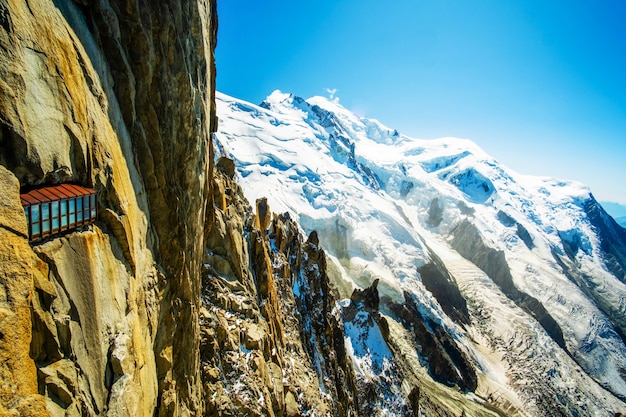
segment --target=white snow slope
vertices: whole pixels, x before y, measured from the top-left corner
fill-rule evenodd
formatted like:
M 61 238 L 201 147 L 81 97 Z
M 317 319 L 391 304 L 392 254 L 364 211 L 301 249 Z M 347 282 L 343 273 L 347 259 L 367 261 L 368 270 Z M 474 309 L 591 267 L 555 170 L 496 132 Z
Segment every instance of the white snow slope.
M 453 138 L 422 140 L 409 138 L 373 119 L 361 119 L 337 103 L 318 96 L 305 100 L 276 90 L 260 107 L 217 93 L 219 128 L 216 138 L 218 152 L 236 160 L 240 183 L 250 201 L 266 196 L 273 212 L 289 212 L 307 232 L 316 230 L 328 255 L 344 298 L 355 288 L 365 288 L 378 277 L 381 299 L 388 303 L 404 303 L 404 291 L 418 301 L 420 314 L 443 327 L 469 357 L 479 373 L 479 385 L 475 393 L 515 408 L 518 415 L 611 415 L 617 411 L 626 412 L 626 347 L 622 339 L 626 325 L 626 284 L 608 267 L 599 232 L 589 219 L 587 208 L 595 202 L 586 187 L 576 182 L 519 175 L 498 163 L 471 141 Z M 462 222 L 469 223 L 477 230 L 484 246 L 503 253 L 516 289 L 540 302 L 563 334 L 561 346 L 519 300 L 504 291 L 490 276 L 451 247 L 456 229 Z M 448 317 L 435 297 L 425 287 L 417 270 L 435 257 L 439 258 L 456 282 L 467 305 L 472 325 L 462 326 Z M 366 353 L 361 345 L 353 350 Z

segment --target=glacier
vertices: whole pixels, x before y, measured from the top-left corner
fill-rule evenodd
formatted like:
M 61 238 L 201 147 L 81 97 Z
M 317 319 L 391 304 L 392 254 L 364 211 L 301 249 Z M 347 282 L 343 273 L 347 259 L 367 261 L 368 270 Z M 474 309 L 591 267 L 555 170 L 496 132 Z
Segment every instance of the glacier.
M 366 289 L 377 279 L 381 314 L 387 319 L 391 351 L 368 318 L 357 313 L 355 321 L 344 320 L 345 336 L 357 373 L 370 382 L 385 377 L 394 393 L 407 389 L 391 375 L 399 354 L 413 358 L 408 372 L 445 387 L 456 386 L 469 400 L 492 405 L 514 416 L 570 416 L 609 415 L 626 410 L 626 233 L 597 203 L 588 188 L 578 182 L 519 174 L 502 165 L 470 140 L 454 138 L 424 140 L 408 137 L 374 119 L 360 118 L 336 102 L 322 97 L 302 98 L 276 90 L 259 106 L 217 92 L 216 101 L 220 127 L 215 135 L 216 152 L 235 160 L 241 186 L 250 202 L 265 196 L 274 213 L 288 212 L 307 233 L 316 230 L 329 259 L 329 275 L 333 277 L 340 299 L 337 308 L 343 311 L 354 289 Z M 438 372 L 424 346 L 432 339 L 445 348 L 446 372 Z M 431 339 L 417 339 L 415 328 L 420 322 Z M 395 415 L 390 405 L 385 415 Z M 388 398 L 381 407 L 395 402 Z

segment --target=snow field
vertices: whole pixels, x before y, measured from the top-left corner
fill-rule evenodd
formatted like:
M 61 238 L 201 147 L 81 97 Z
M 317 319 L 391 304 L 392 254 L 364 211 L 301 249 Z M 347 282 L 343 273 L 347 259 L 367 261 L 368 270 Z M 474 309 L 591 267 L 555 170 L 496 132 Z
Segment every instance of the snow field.
M 333 276 L 341 277 L 341 293 L 347 296 L 354 287 L 365 288 L 378 278 L 381 296 L 402 303 L 404 290 L 419 300 L 420 313 L 440 324 L 462 345 L 481 371 L 479 392 L 499 394 L 503 403 L 540 415 L 542 393 L 564 403 L 565 410 L 599 415 L 608 410 L 624 409 L 626 405 L 610 392 L 626 398 L 626 383 L 619 369 L 626 369 L 626 349 L 605 315 L 582 289 L 565 276 L 553 253 L 568 259 L 567 247 L 576 249 L 570 262 L 588 277 L 588 284 L 602 301 L 626 315 L 626 287 L 604 267 L 599 238 L 587 218 L 582 205 L 589 199 L 589 188 L 576 182 L 520 175 L 502 166 L 471 141 L 453 138 L 421 140 L 404 136 L 377 121 L 357 117 L 337 103 L 318 97 L 306 100 L 275 91 L 260 107 L 217 93 L 217 101 L 220 129 L 215 138 L 226 154 L 235 159 L 241 185 L 250 201 L 266 196 L 272 212 L 289 212 L 307 232 L 317 229 L 322 245 L 328 253 Z M 447 239 L 461 220 L 468 220 L 478 229 L 486 246 L 503 251 L 517 288 L 540 301 L 562 329 L 570 356 L 555 344 L 536 321 L 505 296 L 489 277 L 450 248 Z M 472 325 L 464 330 L 451 321 L 423 285 L 417 269 L 431 260 L 427 244 L 443 261 L 457 282 L 472 314 Z M 347 332 L 355 363 L 364 374 L 379 368 L 386 357 L 378 351 L 375 334 L 364 336 L 348 326 Z M 519 236 L 520 227 L 528 233 L 530 245 Z

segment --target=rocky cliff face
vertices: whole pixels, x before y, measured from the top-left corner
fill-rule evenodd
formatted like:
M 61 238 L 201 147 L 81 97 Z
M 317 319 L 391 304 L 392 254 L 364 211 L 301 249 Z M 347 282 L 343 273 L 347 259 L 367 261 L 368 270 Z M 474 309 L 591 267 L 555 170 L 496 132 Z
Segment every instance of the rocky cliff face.
M 0 354 L 4 358 L 1 365 L 0 414 L 40 415 L 200 415 L 202 411 L 199 353 L 200 278 L 205 235 L 212 222 L 211 197 L 211 132 L 215 130 L 213 53 L 217 27 L 214 1 L 179 2 L 115 1 L 1 1 L 0 6 L 0 153 L 1 220 L 0 269 Z M 35 246 L 28 243 L 25 219 L 19 201 L 19 189 L 62 182 L 75 182 L 98 190 L 99 220 L 94 225 Z
M 215 222 L 207 240 L 201 315 L 202 338 L 201 343 L 202 377 L 205 395 L 205 415 L 295 416 L 303 414 L 345 416 L 356 415 L 358 408 L 355 375 L 344 345 L 343 328 L 335 310 L 335 301 L 326 272 L 325 255 L 313 234 L 305 243 L 297 224 L 287 216 L 272 216 L 265 200 L 257 201 L 255 211 L 248 203 L 235 179 L 231 160 L 220 158 L 214 184 Z

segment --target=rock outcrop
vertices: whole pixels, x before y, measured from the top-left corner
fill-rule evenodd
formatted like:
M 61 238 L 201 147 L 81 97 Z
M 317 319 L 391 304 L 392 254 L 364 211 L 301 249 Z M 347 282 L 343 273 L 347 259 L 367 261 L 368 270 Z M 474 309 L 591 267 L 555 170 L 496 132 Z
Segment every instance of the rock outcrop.
M 202 411 L 199 353 L 199 323 L 201 271 L 205 235 L 212 223 L 211 197 L 212 156 L 211 134 L 215 129 L 213 52 L 217 27 L 215 1 L 173 2 L 121 1 L 75 2 L 70 0 L 13 2 L 2 0 L 0 4 L 0 174 L 1 201 L 0 288 L 2 307 L 0 353 L 4 359 L 1 367 L 0 412 L 19 415 L 200 415 Z M 98 195 L 99 220 L 94 225 L 32 247 L 28 242 L 25 220 L 19 202 L 19 188 L 61 183 L 72 182 L 96 188 Z
M 548 312 L 541 302 L 520 290 L 515 285 L 504 252 L 488 247 L 483 241 L 477 228 L 465 219 L 453 231 L 452 247 L 460 254 L 481 269 L 499 286 L 503 293 L 537 320 L 555 342 L 562 348 L 567 351 L 562 330 L 556 321 Z
M 329 280 L 325 273 L 325 254 L 316 244 L 314 234 L 304 243 L 297 225 L 286 215 L 270 217 L 266 200 L 257 201 L 255 214 L 244 197 L 238 184 L 233 180 L 227 158 L 218 161 L 214 184 L 215 224 L 207 238 L 201 316 L 201 341 L 202 378 L 205 394 L 205 415 L 295 416 L 303 414 L 347 416 L 356 414 L 356 385 L 351 363 L 345 349 L 341 322 L 334 313 L 335 305 Z
M 19 183 L 11 172 L 0 166 L 0 238 L 0 297 L 0 377 L 2 381 L 0 388 L 0 416 L 9 414 L 38 416 L 47 414 L 44 398 L 38 395 L 37 370 L 34 363 L 29 356 L 32 335 L 31 314 L 31 299 L 33 295 L 34 282 L 45 282 L 47 277 L 47 266 L 33 253 L 28 244 L 27 226 L 19 200 Z
M 420 347 L 421 353 L 427 360 L 428 368 L 433 378 L 441 383 L 452 386 L 457 386 L 464 390 L 476 390 L 478 383 L 478 377 L 473 364 L 464 352 L 459 347 L 452 337 L 438 324 L 428 320 L 423 317 L 415 300 L 409 294 L 405 292 L 405 304 L 391 304 L 390 309 L 399 317 L 405 327 L 409 329 L 414 338 L 416 345 Z

